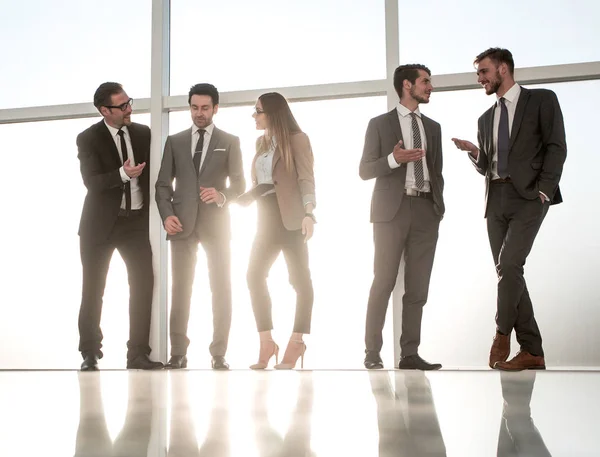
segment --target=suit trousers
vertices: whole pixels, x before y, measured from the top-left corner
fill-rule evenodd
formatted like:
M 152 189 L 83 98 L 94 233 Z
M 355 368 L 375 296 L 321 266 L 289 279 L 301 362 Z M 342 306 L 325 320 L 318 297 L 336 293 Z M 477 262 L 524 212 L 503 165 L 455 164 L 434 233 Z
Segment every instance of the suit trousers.
M 382 333 L 389 301 L 396 283 L 403 253 L 405 258 L 405 292 L 403 298 L 402 321 L 402 331 L 400 340 L 401 356 L 417 355 L 421 337 L 422 310 L 427 300 L 431 273 L 437 244 L 440 217 L 435 213 L 433 201 L 422 197 L 412 197 L 404 195 L 399 210 L 391 221 L 373 223 L 375 253 L 374 260 L 374 276 L 367 307 L 365 343 L 367 351 L 380 352 L 383 344 Z
M 489 241 L 498 278 L 497 312 L 496 317 L 497 330 L 506 335 L 515 329 L 517 340 L 522 350 L 527 351 L 534 355 L 543 356 L 542 339 L 534 314 L 533 308 L 524 276 L 524 267 L 526 259 L 532 248 L 534 241 L 549 208 L 549 202 L 543 202 L 538 198 L 529 201 L 522 197 L 510 182 L 504 183 L 491 182 L 489 191 L 487 213 L 487 225 Z
M 80 338 L 79 349 L 84 357 L 89 353 L 102 357 L 101 349 L 103 336 L 100 326 L 103 297 L 110 261 L 115 248 L 119 251 L 126 265 L 130 292 L 129 303 L 130 328 L 127 357 L 129 361 L 139 355 L 151 353 L 149 341 L 153 287 L 152 253 L 149 239 L 147 218 L 142 215 L 134 215 L 127 217 L 118 217 L 108 240 L 98 243 L 82 238 L 80 240 L 80 250 L 83 273 L 82 298 L 79 316 L 79 328 Z
M 212 298 L 213 328 L 213 338 L 209 348 L 211 356 L 225 356 L 227 350 L 229 334 L 231 325 L 232 304 L 230 254 L 230 245 L 229 234 L 204 231 L 202 225 L 197 222 L 195 230 L 187 238 L 178 240 L 171 240 L 172 282 L 172 298 L 170 318 L 171 355 L 186 355 L 190 341 L 187 334 L 190 311 L 192 291 L 196 268 L 198 244 L 200 243 L 205 250 Z
M 288 230 L 284 227 L 276 195 L 273 193 L 258 199 L 258 223 L 257 232 L 252 249 L 247 274 L 247 281 L 258 331 L 260 332 L 273 329 L 272 314 L 272 304 L 267 285 L 267 277 L 273 264 L 282 251 L 288 268 L 290 283 L 296 291 L 297 297 L 293 332 L 309 334 L 310 332 L 314 294 L 309 265 L 308 249 L 301 230 Z

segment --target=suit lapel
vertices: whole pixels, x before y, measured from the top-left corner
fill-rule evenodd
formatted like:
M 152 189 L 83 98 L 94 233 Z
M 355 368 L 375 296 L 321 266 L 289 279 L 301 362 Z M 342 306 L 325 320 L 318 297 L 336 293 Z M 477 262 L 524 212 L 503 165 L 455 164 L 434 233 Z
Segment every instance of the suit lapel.
M 433 144 L 434 146 L 432 133 L 433 127 L 431 124 L 431 120 L 424 115 L 422 115 L 422 120 L 426 138 L 427 152 L 425 156 L 427 165 L 430 172 L 430 177 L 433 173 L 432 172 L 436 157 L 435 157 L 438 151 L 434 149 Z
M 397 111 L 394 107 L 388 114 L 388 119 L 392 130 L 396 138 L 396 142 L 401 141 L 403 141 L 402 131 L 401 130 Z
M 141 164 L 139 163 L 145 162 L 145 157 L 142 156 L 142 152 L 138 146 L 139 146 L 138 140 L 137 131 L 131 124 L 128 128 L 129 135 L 133 151 L 132 152 L 135 164 L 136 165 Z
M 123 164 L 120 157 L 116 146 L 115 141 L 110 132 L 103 120 L 99 124 L 99 128 L 100 136 L 103 141 L 110 152 L 113 162 L 119 167 Z
M 530 94 L 529 90 L 525 88 L 521 88 L 521 91 L 517 105 L 515 115 L 513 121 L 510 140 L 509 145 L 509 152 L 517 136 L 521 125 L 526 107 Z
M 207 149 L 206 156 L 203 161 L 199 174 L 199 177 L 206 168 L 208 163 L 212 156 L 215 148 L 218 143 L 220 130 L 215 127 L 213 130 L 209 144 Z M 191 149 L 191 144 L 190 147 Z
M 281 158 L 281 152 L 279 146 L 276 146 L 275 149 L 273 157 L 272 166 L 272 171 L 274 171 L 277 163 Z

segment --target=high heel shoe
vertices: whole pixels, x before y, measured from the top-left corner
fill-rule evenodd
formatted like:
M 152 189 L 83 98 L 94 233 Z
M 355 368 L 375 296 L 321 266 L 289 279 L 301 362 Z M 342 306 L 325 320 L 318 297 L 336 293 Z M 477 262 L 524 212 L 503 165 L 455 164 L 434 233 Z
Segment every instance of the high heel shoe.
M 299 357 L 302 369 L 303 367 L 304 356 L 307 348 L 305 343 L 301 340 L 290 340 L 290 343 L 294 343 L 300 345 L 301 345 L 300 353 L 297 355 L 295 360 L 291 363 L 285 363 L 277 364 L 273 367 L 278 370 L 285 370 L 294 369 Z M 284 357 L 285 360 L 285 354 Z M 287 354 L 287 349 L 286 352 Z
M 278 362 L 279 346 L 272 340 L 265 340 L 264 342 L 273 343 L 273 351 L 269 355 L 265 361 L 261 361 L 259 357 L 258 363 L 251 365 L 249 369 L 258 370 L 266 369 L 271 358 L 275 356 L 276 365 Z M 263 340 L 261 341 L 261 348 L 263 344 Z

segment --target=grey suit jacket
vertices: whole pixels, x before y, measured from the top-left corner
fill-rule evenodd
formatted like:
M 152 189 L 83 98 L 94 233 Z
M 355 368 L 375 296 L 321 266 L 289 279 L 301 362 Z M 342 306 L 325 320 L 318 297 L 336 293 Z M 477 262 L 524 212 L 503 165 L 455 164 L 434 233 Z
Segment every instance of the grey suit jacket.
M 230 236 L 229 214 L 226 206 L 220 208 L 215 204 L 203 204 L 200 199 L 200 187 L 213 187 L 225 195 L 228 204 L 245 191 L 245 184 L 239 138 L 223 131 L 215 127 L 200 172 L 196 173 L 191 152 L 192 129 L 190 128 L 168 137 L 165 146 L 161 166 L 155 187 L 156 193 L 155 197 L 162 220 L 172 215 L 176 215 L 183 226 L 183 231 L 166 239 L 174 240 L 188 237 L 194 230 L 197 220 L 202 226 L 202 230 L 209 232 L 213 236 Z M 225 184 L 229 177 L 229 187 Z
M 555 93 L 545 89 L 527 89 L 522 86 L 513 122 L 509 144 L 508 169 L 514 186 L 522 197 L 529 200 L 538 199 L 540 191 L 547 195 L 551 204 L 562 203 L 562 197 L 559 186 L 564 162 L 567 154 L 563 116 Z M 470 155 L 478 172 L 486 176 L 486 215 L 493 153 L 494 153 L 493 130 L 495 104 L 478 119 L 478 139 L 480 153 L 476 162 Z
M 407 168 L 406 163 L 397 168 L 391 169 L 388 162 L 388 156 L 399 141 L 403 139 L 396 108 L 387 113 L 371 119 L 366 132 L 364 148 L 359 170 L 360 177 L 365 180 L 376 178 L 372 199 L 371 210 L 371 222 L 387 222 L 392 220 L 396 214 L 403 199 Z M 426 154 L 426 162 L 428 167 L 435 211 L 442 218 L 445 211 L 443 196 L 444 181 L 442 173 L 443 163 L 441 139 L 441 125 L 426 116 L 422 115 L 422 120 L 426 136 L 427 147 Z

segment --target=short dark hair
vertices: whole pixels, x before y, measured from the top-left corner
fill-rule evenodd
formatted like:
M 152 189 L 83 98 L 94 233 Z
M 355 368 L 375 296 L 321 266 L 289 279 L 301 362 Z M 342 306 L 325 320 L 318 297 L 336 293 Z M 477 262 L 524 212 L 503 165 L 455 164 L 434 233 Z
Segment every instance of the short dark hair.
M 403 80 L 409 80 L 413 85 L 419 76 L 419 70 L 423 70 L 431 77 L 431 72 L 427 66 L 420 64 L 407 64 L 397 67 L 394 73 L 393 81 L 394 87 L 400 99 L 402 96 Z
M 93 102 L 95 107 L 100 111 L 100 107 L 112 105 L 112 96 L 122 93 L 124 91 L 122 85 L 118 83 L 114 82 L 105 82 L 100 85 L 95 92 Z
M 206 95 L 210 96 L 214 105 L 219 105 L 219 93 L 217 89 L 214 85 L 207 83 L 199 83 L 191 87 L 189 92 L 188 99 L 188 104 L 191 105 L 191 99 L 193 95 Z
M 479 64 L 483 59 L 488 58 L 498 65 L 502 63 L 506 63 L 509 69 L 510 74 L 514 76 L 514 62 L 512 54 L 508 49 L 493 47 L 495 48 L 490 48 L 484 51 L 477 56 L 474 61 L 474 65 Z

